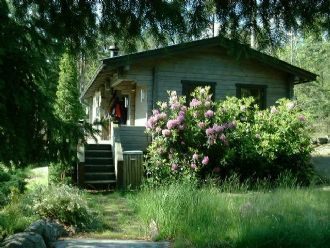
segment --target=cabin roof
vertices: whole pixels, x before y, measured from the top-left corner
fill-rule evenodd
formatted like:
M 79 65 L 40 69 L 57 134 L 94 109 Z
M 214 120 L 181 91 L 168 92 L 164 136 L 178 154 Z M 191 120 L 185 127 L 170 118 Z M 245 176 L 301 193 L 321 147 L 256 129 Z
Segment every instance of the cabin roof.
M 161 48 L 143 51 L 114 57 L 110 57 L 102 59 L 102 63 L 96 72 L 94 76 L 82 93 L 81 98 L 85 98 L 86 95 L 95 81 L 100 75 L 104 71 L 110 68 L 114 69 L 123 66 L 141 62 L 148 59 L 165 59 L 170 56 L 187 51 L 190 51 L 194 49 L 210 47 L 220 47 L 226 50 L 228 54 L 237 59 L 251 59 L 275 69 L 292 75 L 293 80 L 296 84 L 308 82 L 316 80 L 317 75 L 313 73 L 266 54 L 263 53 L 251 48 L 247 45 L 244 45 L 235 41 L 220 36 L 204 39 L 168 46 Z

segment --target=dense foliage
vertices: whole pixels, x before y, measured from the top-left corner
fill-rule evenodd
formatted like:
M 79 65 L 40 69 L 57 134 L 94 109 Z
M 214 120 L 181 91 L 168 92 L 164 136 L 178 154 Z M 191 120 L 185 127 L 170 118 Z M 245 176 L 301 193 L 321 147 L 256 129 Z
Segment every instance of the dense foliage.
M 158 103 L 160 110 L 154 110 L 147 124 L 147 130 L 152 136 L 153 141 L 149 147 L 146 161 L 146 165 L 149 181 L 156 184 L 163 181 L 170 180 L 198 178 L 204 179 L 211 175 L 225 177 L 236 172 L 242 179 L 254 179 L 267 178 L 272 181 L 285 171 L 289 171 L 302 182 L 309 182 L 312 171 L 310 160 L 311 144 L 306 125 L 307 119 L 296 104 L 287 100 L 278 100 L 278 105 L 265 110 L 260 110 L 254 105 L 252 98 L 238 99 L 234 97 L 228 98 L 224 101 L 213 102 L 207 88 L 197 88 L 192 95 L 192 99 L 188 106 L 184 105 L 185 101 L 184 97 L 178 97 L 175 92 L 170 92 L 169 101 Z

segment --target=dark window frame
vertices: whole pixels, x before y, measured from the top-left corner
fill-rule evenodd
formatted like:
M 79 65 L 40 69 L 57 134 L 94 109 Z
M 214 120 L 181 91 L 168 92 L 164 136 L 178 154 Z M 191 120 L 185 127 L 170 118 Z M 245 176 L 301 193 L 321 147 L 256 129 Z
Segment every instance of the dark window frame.
M 258 107 L 261 109 L 266 109 L 267 105 L 267 85 L 251 84 L 236 84 L 236 97 L 241 98 L 241 92 L 242 88 L 251 89 L 258 89 L 262 90 L 261 92 L 262 96 L 261 101 L 261 106 Z
M 182 95 L 186 97 L 186 103 L 188 104 L 189 97 L 187 97 L 189 95 L 187 94 L 189 90 L 189 89 L 199 87 L 203 87 L 208 86 L 212 87 L 210 89 L 212 95 L 212 99 L 214 102 L 215 98 L 216 82 L 199 81 L 193 80 L 181 80 L 182 88 Z

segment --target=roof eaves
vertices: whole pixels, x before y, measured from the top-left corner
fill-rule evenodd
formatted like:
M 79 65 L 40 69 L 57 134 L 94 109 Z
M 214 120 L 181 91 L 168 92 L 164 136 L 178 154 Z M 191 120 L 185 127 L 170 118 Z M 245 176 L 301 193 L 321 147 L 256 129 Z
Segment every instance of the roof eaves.
M 105 66 L 104 62 L 103 64 L 102 62 L 98 67 L 90 81 L 88 82 L 87 86 L 82 93 L 80 97 L 80 100 L 84 99 L 85 96 L 87 92 L 91 87 L 93 83 L 99 74 Z

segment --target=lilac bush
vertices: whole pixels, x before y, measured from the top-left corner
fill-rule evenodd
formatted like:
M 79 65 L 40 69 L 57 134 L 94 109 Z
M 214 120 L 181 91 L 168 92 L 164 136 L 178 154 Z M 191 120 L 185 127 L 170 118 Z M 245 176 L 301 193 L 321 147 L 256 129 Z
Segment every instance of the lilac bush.
M 159 109 L 155 109 L 146 124 L 147 131 L 152 137 L 152 142 L 148 149 L 147 158 L 145 165 L 147 170 L 149 181 L 157 184 L 163 181 L 185 179 L 189 180 L 196 179 L 202 180 L 209 176 L 225 177 L 234 172 L 240 175 L 242 179 L 249 178 L 275 178 L 282 172 L 288 170 L 297 175 L 303 180 L 307 180 L 310 171 L 309 156 L 311 150 L 310 139 L 306 131 L 308 119 L 293 102 L 286 100 L 280 100 L 277 106 L 273 106 L 269 109 L 261 110 L 255 105 L 253 98 L 238 99 L 234 97 L 229 97 L 223 101 L 213 102 L 208 87 L 202 88 L 198 87 L 192 94 L 192 100 L 186 105 L 185 97 L 178 97 L 175 91 L 169 92 L 169 101 L 157 103 Z

